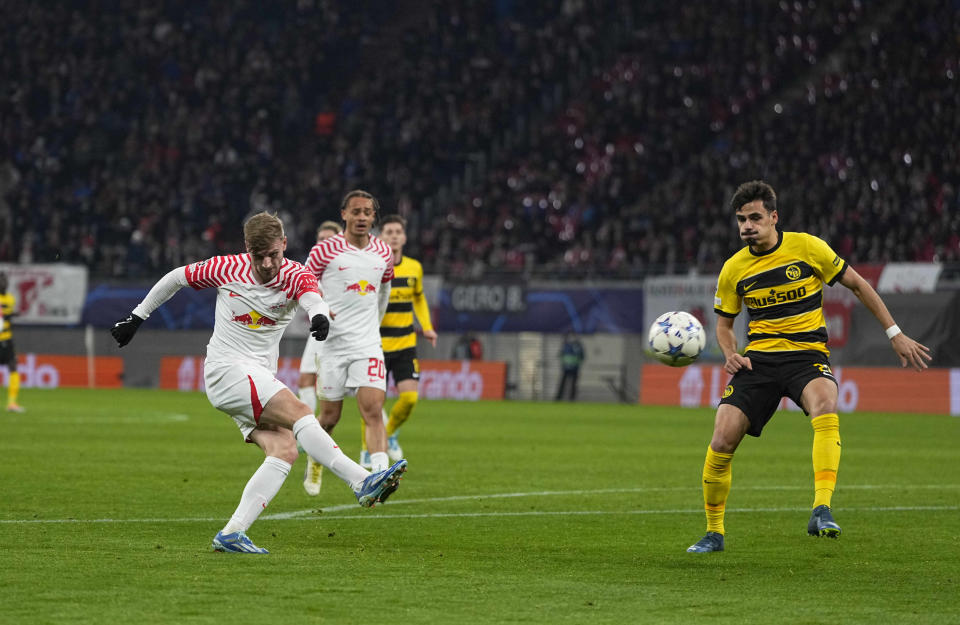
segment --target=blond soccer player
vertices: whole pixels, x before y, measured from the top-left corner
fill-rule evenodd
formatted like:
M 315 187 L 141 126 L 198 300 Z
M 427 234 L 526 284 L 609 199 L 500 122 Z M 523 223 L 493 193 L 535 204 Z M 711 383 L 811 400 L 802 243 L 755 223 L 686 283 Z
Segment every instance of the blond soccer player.
M 247 483 L 234 514 L 213 539 L 213 549 L 224 552 L 264 554 L 268 551 L 255 545 L 245 533 L 279 491 L 298 456 L 298 444 L 315 461 L 327 467 L 351 488 L 361 506 L 370 507 L 390 496 L 397 488 L 407 462 L 401 461 L 381 472 L 371 473 L 346 456 L 322 427 L 313 413 L 276 376 L 281 336 L 300 308 L 306 311 L 311 320 L 311 333 L 315 341 L 323 341 L 328 337 L 330 310 L 319 292 L 316 277 L 301 264 L 283 257 L 287 242 L 280 219 L 263 211 L 251 217 L 243 226 L 246 253 L 215 257 L 173 269 L 157 282 L 130 315 L 116 322 L 110 332 L 121 348 L 128 344 L 148 316 L 184 287 L 217 289 L 214 330 L 207 347 L 204 371 L 206 394 L 212 405 L 235 420 L 245 442 L 256 444 L 265 453 L 264 461 Z

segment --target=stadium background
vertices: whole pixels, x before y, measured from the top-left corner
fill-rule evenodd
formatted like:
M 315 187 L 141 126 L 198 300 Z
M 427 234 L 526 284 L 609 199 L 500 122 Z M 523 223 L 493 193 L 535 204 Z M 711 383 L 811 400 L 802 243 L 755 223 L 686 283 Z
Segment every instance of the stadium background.
M 503 394 L 510 399 L 550 399 L 556 384 L 561 332 L 581 332 L 589 353 L 580 391 L 583 400 L 634 402 L 644 398 L 644 328 L 657 311 L 683 307 L 711 320 L 709 290 L 722 261 L 739 246 L 726 201 L 739 181 L 764 177 L 779 191 L 783 226 L 819 235 L 880 287 L 902 328 L 934 349 L 936 366 L 944 369 L 944 412 L 960 412 L 960 308 L 960 210 L 958 6 L 955 2 L 687 2 L 681 6 L 608 0 L 557 2 L 326 2 L 302 0 L 268 7 L 254 2 L 6 2 L 0 102 L 0 261 L 11 274 L 23 309 L 16 331 L 27 387 L 47 384 L 51 367 L 77 368 L 77 384 L 159 386 L 164 357 L 200 357 L 209 332 L 211 293 L 182 293 L 144 326 L 136 355 L 118 352 L 104 329 L 133 306 L 164 271 L 193 260 L 242 249 L 239 223 L 252 211 L 276 210 L 288 226 L 290 258 L 304 258 L 317 223 L 338 216 L 338 200 L 347 189 L 363 186 L 410 220 L 408 254 L 423 261 L 441 341 L 436 351 L 421 344 L 421 355 L 447 360 L 459 335 L 476 332 L 485 346 L 485 361 L 503 362 Z M 874 368 L 896 364 L 875 321 L 841 295 L 828 304 L 835 365 Z M 299 356 L 302 326 L 283 343 L 284 358 Z M 709 352 L 699 383 L 712 385 Z

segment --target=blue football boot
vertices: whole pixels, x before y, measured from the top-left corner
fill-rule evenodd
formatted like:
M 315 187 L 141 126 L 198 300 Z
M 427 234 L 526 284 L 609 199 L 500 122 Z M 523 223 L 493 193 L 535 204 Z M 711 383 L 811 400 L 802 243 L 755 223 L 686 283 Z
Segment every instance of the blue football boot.
M 244 531 L 240 531 L 224 535 L 221 531 L 216 535 L 212 542 L 213 550 L 221 552 L 266 554 L 270 552 L 265 549 L 257 547 L 246 535 Z
M 837 523 L 833 519 L 830 508 L 826 505 L 820 505 L 813 509 L 807 528 L 809 535 L 817 537 L 827 537 L 837 539 L 841 533 L 841 529 Z
M 356 493 L 357 501 L 364 507 L 372 507 L 379 502 L 383 502 L 396 491 L 403 474 L 407 469 L 407 463 L 406 459 L 401 459 L 386 470 L 370 474 L 364 481 L 359 492 Z
M 724 535 L 713 531 L 705 533 L 707 534 L 693 545 L 687 548 L 686 552 L 695 553 L 717 552 L 724 551 Z

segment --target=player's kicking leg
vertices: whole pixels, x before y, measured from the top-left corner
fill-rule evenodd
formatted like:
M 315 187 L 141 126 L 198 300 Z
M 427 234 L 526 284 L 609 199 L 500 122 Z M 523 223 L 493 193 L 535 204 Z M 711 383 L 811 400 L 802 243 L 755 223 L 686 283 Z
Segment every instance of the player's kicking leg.
M 356 494 L 359 504 L 365 507 L 372 507 L 377 503 L 382 503 L 398 489 L 399 482 L 407 468 L 407 461 L 402 459 L 385 470 L 380 472 L 371 474 L 364 481 L 360 489 Z

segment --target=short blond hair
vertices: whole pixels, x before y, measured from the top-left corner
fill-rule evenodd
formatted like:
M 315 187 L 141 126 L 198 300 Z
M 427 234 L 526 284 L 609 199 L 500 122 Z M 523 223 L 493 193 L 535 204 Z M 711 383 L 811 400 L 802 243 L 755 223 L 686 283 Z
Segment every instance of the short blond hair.
M 248 250 L 252 252 L 263 252 L 278 240 L 282 240 L 285 236 L 282 221 L 275 215 L 264 211 L 254 215 L 248 219 L 244 225 L 244 240 Z
M 338 234 L 343 231 L 341 225 L 337 222 L 331 220 L 327 220 L 320 224 L 317 230 L 317 236 L 323 231 L 328 230 Z

